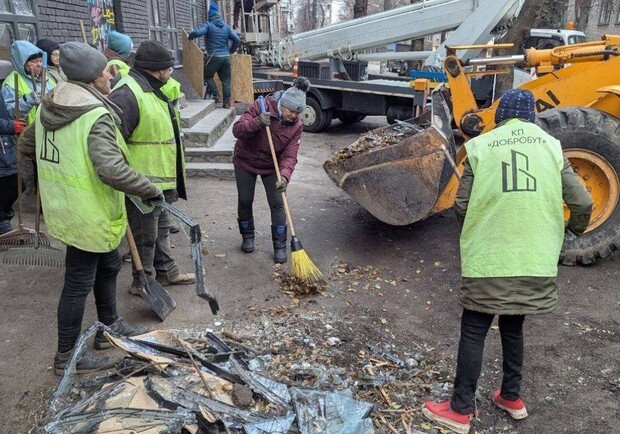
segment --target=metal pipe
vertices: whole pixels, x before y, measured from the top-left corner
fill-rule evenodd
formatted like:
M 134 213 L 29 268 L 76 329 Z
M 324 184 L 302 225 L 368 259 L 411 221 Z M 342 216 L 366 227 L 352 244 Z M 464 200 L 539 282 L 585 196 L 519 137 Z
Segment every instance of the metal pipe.
M 486 57 L 470 59 L 466 64 L 467 66 L 486 65 L 513 65 L 513 64 L 525 62 L 525 55 L 512 55 L 508 56 L 500 56 L 485 58 Z
M 411 52 L 392 52 L 370 53 L 355 53 L 352 57 L 356 60 L 368 61 L 370 60 L 375 61 L 398 60 L 406 61 L 413 60 L 424 60 L 429 57 L 432 53 L 432 51 L 415 51 Z

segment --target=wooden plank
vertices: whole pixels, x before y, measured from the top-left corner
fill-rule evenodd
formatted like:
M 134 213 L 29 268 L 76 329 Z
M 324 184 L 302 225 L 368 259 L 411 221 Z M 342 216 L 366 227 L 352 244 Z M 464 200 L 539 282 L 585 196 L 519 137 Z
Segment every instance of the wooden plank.
M 252 72 L 252 59 L 251 55 L 243 54 L 233 54 L 230 56 L 231 62 L 231 100 L 233 101 L 251 104 L 254 102 L 253 77 Z M 222 89 L 221 82 L 216 73 L 215 79 L 218 89 L 219 95 L 222 95 Z
M 182 37 L 183 41 L 183 65 L 184 73 L 191 85 L 201 97 L 204 95 L 204 59 L 202 50 L 192 41 L 188 40 L 188 35 L 186 31 L 182 29 L 183 35 Z

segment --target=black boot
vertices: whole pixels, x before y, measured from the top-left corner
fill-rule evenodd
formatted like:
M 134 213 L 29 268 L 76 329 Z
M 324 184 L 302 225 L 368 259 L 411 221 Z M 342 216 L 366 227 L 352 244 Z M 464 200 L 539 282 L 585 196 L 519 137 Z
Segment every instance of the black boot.
M 117 361 L 107 356 L 102 356 L 96 355 L 87 350 L 85 350 L 78 359 L 76 365 L 76 373 L 79 374 L 86 373 L 92 371 L 102 370 L 111 368 L 115 365 Z M 56 375 L 62 375 L 72 354 L 73 350 L 63 353 L 57 352 L 54 358 L 54 368 Z
M 242 236 L 243 240 L 241 247 L 242 252 L 250 253 L 254 251 L 254 246 L 255 230 L 253 218 L 249 220 L 245 221 L 238 220 L 240 232 Z
M 287 240 L 287 226 L 272 226 L 272 237 L 274 249 L 274 261 L 277 263 L 285 263 L 287 260 L 287 250 L 286 246 Z
M 149 330 L 145 327 L 131 325 L 123 320 L 120 316 L 115 322 L 108 326 L 111 331 L 122 336 L 130 337 L 148 333 Z M 100 350 L 112 347 L 112 345 L 105 336 L 101 330 L 97 330 L 94 342 L 94 349 Z
M 230 107 L 230 98 L 224 98 L 223 103 L 223 104 L 222 108 L 227 109 L 231 108 Z

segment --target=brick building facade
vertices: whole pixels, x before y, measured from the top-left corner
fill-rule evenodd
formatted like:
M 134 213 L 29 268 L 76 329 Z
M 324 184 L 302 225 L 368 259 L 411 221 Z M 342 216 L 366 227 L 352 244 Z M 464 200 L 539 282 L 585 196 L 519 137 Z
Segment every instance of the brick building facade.
M 573 21 L 579 25 L 580 29 L 585 32 L 589 40 L 596 40 L 605 34 L 620 34 L 620 3 L 616 0 L 592 0 L 589 2 L 579 2 L 590 5 L 589 9 L 580 10 L 576 9 L 575 4 L 577 0 L 569 0 L 568 5 L 567 16 L 568 20 Z
M 91 7 L 86 0 L 6 0 L 0 3 L 0 58 L 9 60 L 11 42 L 16 39 L 26 39 L 34 42 L 40 38 L 47 38 L 60 42 L 83 40 L 80 21 L 84 23 L 87 39 L 92 40 L 98 34 L 91 18 Z M 161 42 L 174 52 L 178 60 L 182 60 L 182 29 L 189 31 L 205 20 L 205 0 L 90 0 L 105 11 L 105 20 L 113 23 L 116 29 L 131 36 L 135 47 L 145 40 L 150 38 Z

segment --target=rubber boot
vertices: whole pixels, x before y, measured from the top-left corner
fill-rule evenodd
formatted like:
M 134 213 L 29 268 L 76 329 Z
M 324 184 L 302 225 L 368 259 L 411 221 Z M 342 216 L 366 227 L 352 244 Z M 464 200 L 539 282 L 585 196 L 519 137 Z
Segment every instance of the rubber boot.
M 272 226 L 272 237 L 274 249 L 274 259 L 275 263 L 283 263 L 287 262 L 287 250 L 286 246 L 287 240 L 287 226 Z
M 249 220 L 245 221 L 238 220 L 239 228 L 241 234 L 243 239 L 241 249 L 244 252 L 249 253 L 253 252 L 255 248 L 254 243 L 255 234 L 254 219 Z

